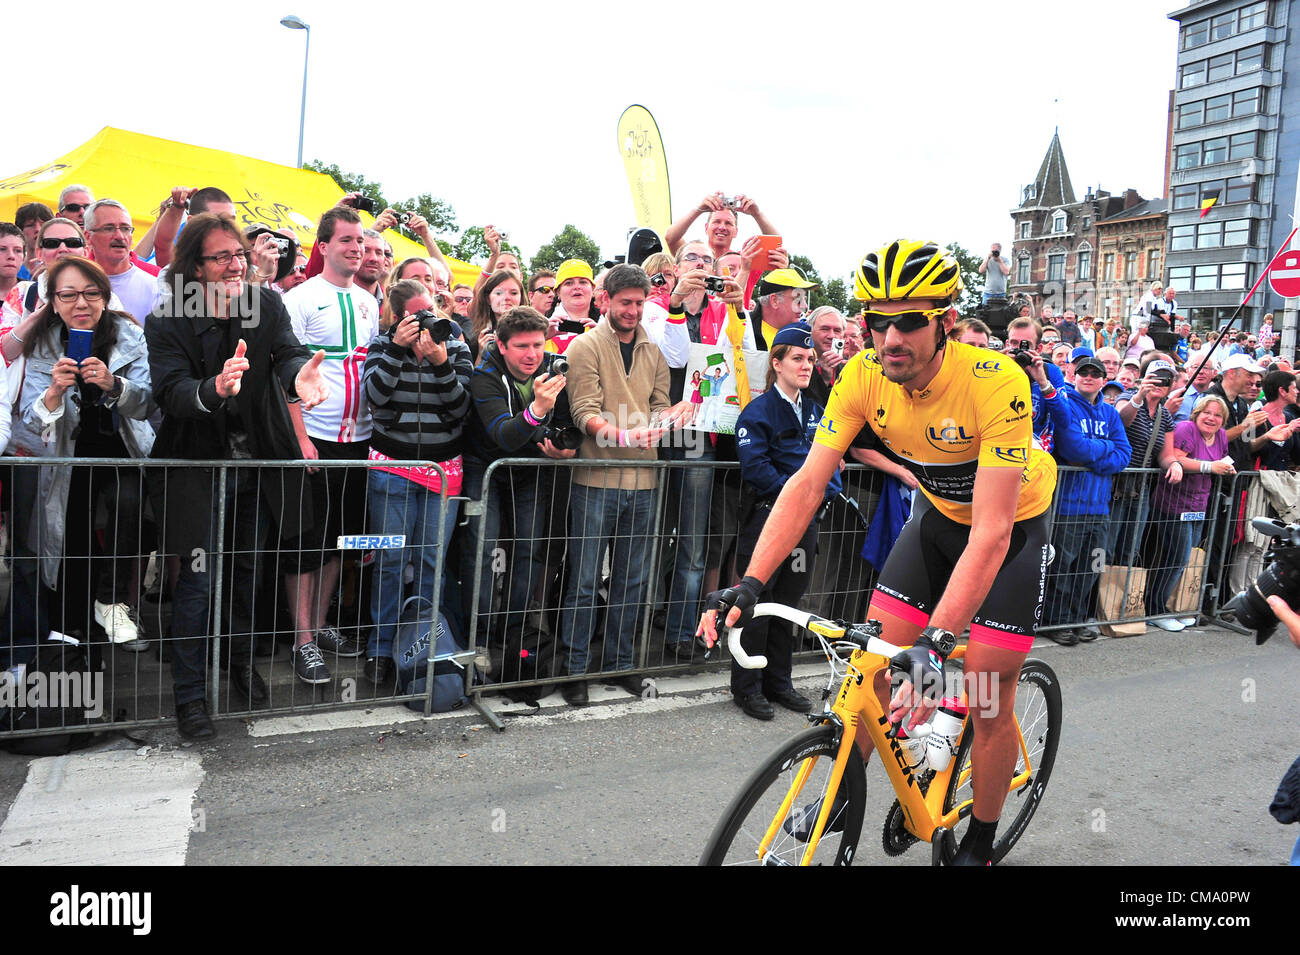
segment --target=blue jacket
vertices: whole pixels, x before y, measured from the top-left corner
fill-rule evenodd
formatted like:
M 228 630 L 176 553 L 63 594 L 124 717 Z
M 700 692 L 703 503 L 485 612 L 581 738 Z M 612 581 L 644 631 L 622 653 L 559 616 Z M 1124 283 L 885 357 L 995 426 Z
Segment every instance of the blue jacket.
M 1057 490 L 1058 513 L 1064 515 L 1104 515 L 1109 513 L 1111 500 L 1111 476 L 1128 466 L 1132 453 L 1126 431 L 1117 411 L 1098 396 L 1095 405 L 1067 384 L 1050 400 L 1044 402 L 1053 424 L 1055 455 L 1060 464 L 1087 467 L 1086 471 L 1059 473 Z
M 774 386 L 751 401 L 740 414 L 736 426 L 736 445 L 744 480 L 753 487 L 761 499 L 777 496 L 786 482 L 803 464 L 811 448 L 823 411 L 806 390 L 801 394 L 803 422 L 798 421 L 791 403 L 783 397 Z M 841 492 L 841 478 L 837 469 L 827 487 L 824 499 L 828 500 Z

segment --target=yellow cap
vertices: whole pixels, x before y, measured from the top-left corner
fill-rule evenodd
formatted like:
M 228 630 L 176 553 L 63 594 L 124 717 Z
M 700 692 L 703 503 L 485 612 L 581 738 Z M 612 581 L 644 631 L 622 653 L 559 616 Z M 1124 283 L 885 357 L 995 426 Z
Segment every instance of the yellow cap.
M 571 259 L 563 262 L 557 270 L 555 282 L 557 288 L 567 280 L 573 278 L 584 278 L 594 284 L 593 272 L 591 266 L 583 260 Z

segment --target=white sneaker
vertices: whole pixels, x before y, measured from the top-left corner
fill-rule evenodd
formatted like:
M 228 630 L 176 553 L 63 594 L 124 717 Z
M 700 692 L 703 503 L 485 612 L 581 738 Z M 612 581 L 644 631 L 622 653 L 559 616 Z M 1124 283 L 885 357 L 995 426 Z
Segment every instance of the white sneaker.
M 1186 627 L 1192 627 L 1196 625 L 1198 621 L 1198 618 L 1194 616 L 1185 616 L 1177 619 Z
M 96 623 L 103 628 L 113 643 L 125 643 L 139 639 L 139 632 L 135 623 L 131 619 L 127 605 L 123 603 L 108 605 L 95 600 L 94 605 L 94 615 Z
M 1171 632 L 1178 632 L 1185 629 L 1184 624 L 1177 619 L 1171 618 L 1158 618 L 1149 622 L 1162 629 Z

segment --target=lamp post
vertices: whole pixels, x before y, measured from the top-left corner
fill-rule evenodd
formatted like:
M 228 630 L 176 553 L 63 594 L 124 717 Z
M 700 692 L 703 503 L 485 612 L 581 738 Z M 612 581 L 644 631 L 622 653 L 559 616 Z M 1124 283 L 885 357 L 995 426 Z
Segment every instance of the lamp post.
M 289 29 L 306 31 L 306 40 L 304 56 L 304 63 L 303 84 L 301 102 L 299 139 L 298 145 L 297 167 L 302 169 L 303 157 L 303 138 L 305 122 L 305 109 L 307 90 L 307 76 L 310 41 L 310 26 L 299 17 L 293 15 L 289 15 L 284 17 L 279 21 L 281 25 Z

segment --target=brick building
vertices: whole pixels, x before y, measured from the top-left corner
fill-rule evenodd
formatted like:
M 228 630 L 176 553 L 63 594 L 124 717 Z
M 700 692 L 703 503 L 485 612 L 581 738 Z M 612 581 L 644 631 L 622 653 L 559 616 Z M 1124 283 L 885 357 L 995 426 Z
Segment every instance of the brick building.
M 1076 199 L 1058 134 L 1054 134 L 1035 179 L 1022 190 L 1020 206 L 1012 210 L 1014 236 L 1011 255 L 1012 272 L 1007 283 L 1009 296 L 1024 295 L 1033 302 L 1035 315 L 1045 303 L 1058 312 L 1067 307 L 1097 315 L 1100 243 L 1099 222 L 1144 201 L 1134 190 L 1127 190 L 1124 196 L 1114 196 L 1105 190 L 1089 188 L 1081 200 Z M 1117 224 L 1113 234 L 1117 240 L 1122 227 Z M 1155 245 L 1160 249 L 1164 240 L 1158 239 Z
M 1166 200 L 1162 198 L 1144 200 L 1131 188 L 1122 196 L 1122 210 L 1097 221 L 1097 291 L 1093 314 L 1102 320 L 1114 316 L 1126 322 L 1144 293 L 1153 281 L 1162 280 L 1167 226 Z

